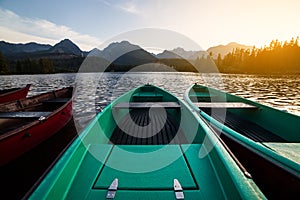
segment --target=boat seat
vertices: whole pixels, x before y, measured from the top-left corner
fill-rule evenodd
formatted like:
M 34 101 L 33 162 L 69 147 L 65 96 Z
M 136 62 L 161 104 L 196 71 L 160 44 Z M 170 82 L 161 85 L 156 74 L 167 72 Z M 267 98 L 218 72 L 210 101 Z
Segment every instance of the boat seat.
M 207 93 L 199 93 L 201 94 L 198 93 L 196 94 L 190 94 L 189 96 L 194 98 L 198 98 L 196 97 L 201 98 L 215 98 L 219 96 L 213 94 Z
M 222 96 L 221 98 L 218 96 L 213 94 L 207 93 L 198 93 L 196 94 L 191 94 L 189 95 L 190 99 L 194 102 L 208 102 L 215 101 L 219 100 L 217 101 L 222 101 Z M 223 101 L 225 100 L 223 97 Z
M 31 111 L 27 112 L 28 111 L 24 112 L 4 112 L 0 113 L 0 118 L 39 118 L 43 116 L 47 116 L 51 114 L 51 112 L 29 112 Z
M 199 108 L 242 108 L 253 109 L 257 109 L 257 107 L 253 105 L 248 104 L 241 102 L 194 102 L 195 105 Z
M 163 95 L 161 93 L 151 92 L 140 92 L 133 95 L 133 100 L 136 102 L 147 102 L 145 101 L 152 102 L 161 102 L 163 99 Z
M 164 96 L 160 93 L 152 92 L 140 92 L 133 95 L 135 97 L 162 97 Z
M 275 151 L 279 154 L 295 162 L 296 163 L 300 164 L 300 143 L 281 142 L 280 142 L 263 142 L 262 144 Z
M 206 87 L 194 87 L 193 86 L 192 91 L 196 92 L 200 92 L 205 93 L 209 92 L 209 89 Z
M 69 98 L 54 98 L 56 99 L 51 99 L 43 101 L 41 102 L 44 103 L 65 103 L 69 101 L 71 99 Z
M 134 108 L 135 109 L 153 108 L 158 108 L 162 107 L 168 109 L 174 109 L 179 108 L 181 107 L 179 103 L 177 102 L 122 102 L 113 106 L 113 108 L 118 109 Z

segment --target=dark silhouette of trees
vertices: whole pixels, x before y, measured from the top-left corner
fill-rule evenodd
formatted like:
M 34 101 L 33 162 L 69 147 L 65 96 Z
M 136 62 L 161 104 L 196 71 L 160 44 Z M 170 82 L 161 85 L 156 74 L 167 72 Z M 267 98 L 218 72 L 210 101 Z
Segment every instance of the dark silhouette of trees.
M 42 58 L 34 60 L 32 60 L 28 58 L 27 58 L 23 60 L 18 60 L 12 65 L 15 65 L 15 68 L 14 73 L 17 74 L 39 74 L 50 73 L 54 73 L 55 71 L 53 64 L 53 61 L 47 58 Z
M 158 62 L 165 65 L 170 67 L 177 71 L 181 72 L 185 72 L 187 71 L 192 72 L 196 72 L 196 70 L 192 64 L 188 61 L 184 59 L 178 58 L 174 58 L 172 59 L 159 59 L 159 61 Z
M 297 39 L 292 38 L 289 42 L 287 40 L 283 43 L 276 40 L 272 40 L 271 43 L 263 48 L 258 49 L 254 47 L 250 50 L 240 49 L 238 48 L 229 53 L 222 59 L 218 58 L 215 62 L 219 68 L 220 72 L 227 73 L 259 73 L 264 74 L 268 73 L 277 74 L 281 73 L 294 74 L 300 74 L 300 54 L 299 37 L 295 38 Z
M 44 58 L 40 59 L 39 58 L 38 64 L 39 62 L 39 67 L 41 68 L 41 72 L 44 73 L 52 73 L 54 72 L 53 61 L 49 59 L 46 58 L 42 59 Z
M 60 73 L 73 72 L 77 72 L 82 63 L 84 59 L 84 57 L 61 58 L 52 58 L 48 57 L 36 58 L 28 58 L 28 57 L 24 59 L 12 60 L 12 59 L 8 62 L 9 64 L 10 74 L 31 74 Z
M 212 53 L 210 51 L 209 55 L 205 56 L 204 55 L 200 58 L 197 58 L 194 63 L 194 65 L 200 73 L 214 73 L 216 69 L 215 68 L 215 64 L 211 58 L 212 57 Z
M 8 69 L 8 65 L 5 58 L 0 50 L 0 74 L 8 74 L 9 70 Z

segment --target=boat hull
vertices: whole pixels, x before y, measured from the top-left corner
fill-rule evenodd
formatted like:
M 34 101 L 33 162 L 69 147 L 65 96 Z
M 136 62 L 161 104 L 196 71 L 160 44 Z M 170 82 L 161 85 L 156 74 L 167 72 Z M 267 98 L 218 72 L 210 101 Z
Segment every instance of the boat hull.
M 221 137 L 253 176 L 253 178 L 267 196 L 271 198 L 282 198 L 293 197 L 299 194 L 300 176 L 300 170 L 299 159 L 297 159 L 297 147 L 299 150 L 299 137 L 300 131 L 297 125 L 300 123 L 299 117 L 232 95 L 210 88 L 199 85 L 194 85 L 187 89 L 184 98 L 189 105 L 205 120 L 209 123 L 214 130 L 219 133 Z M 271 145 L 281 146 L 287 152 L 293 152 L 294 156 L 290 156 L 286 153 L 284 154 L 277 150 L 273 150 Z
M 29 85 L 25 85 L 27 86 L 23 88 L 17 88 L 13 90 L 11 90 L 5 93 L 0 94 L 0 103 L 3 103 L 16 100 L 24 98 L 26 98 L 27 95 L 30 88 L 30 84 L 27 84 Z
M 299 175 L 291 173 L 273 161 L 267 158 L 260 154 L 252 148 L 247 147 L 241 144 L 241 142 L 233 140 L 233 139 L 222 133 L 221 137 L 224 141 L 230 148 L 234 152 L 239 152 L 235 154 L 237 157 L 250 172 L 255 182 L 260 188 L 267 198 L 274 199 L 292 199 L 299 194 L 299 188 L 300 182 Z
M 70 97 L 68 101 L 58 108 L 54 110 L 48 115 L 37 118 L 31 122 L 24 125 L 14 130 L 6 132 L 0 136 L 0 165 L 4 165 L 15 159 L 25 153 L 29 151 L 41 143 L 49 138 L 56 133 L 67 124 L 70 120 L 72 116 L 72 98 Z

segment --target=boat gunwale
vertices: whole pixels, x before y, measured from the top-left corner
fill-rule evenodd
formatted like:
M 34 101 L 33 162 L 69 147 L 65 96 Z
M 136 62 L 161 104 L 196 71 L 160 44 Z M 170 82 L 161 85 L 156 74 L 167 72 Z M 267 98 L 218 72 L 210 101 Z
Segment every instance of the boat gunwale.
M 29 90 L 30 86 L 31 86 L 31 84 L 27 84 L 25 87 L 19 88 L 3 89 L 6 90 L 11 90 L 11 91 L 0 94 L 0 98 L 2 98 L 2 97 L 16 93 L 22 92 L 28 90 Z M 14 101 L 13 99 L 12 101 Z
M 3 104 L 14 101 L 24 98 L 26 98 L 30 89 L 31 84 L 27 84 L 25 87 L 19 88 L 13 88 L 1 90 L 0 99 L 0 104 Z

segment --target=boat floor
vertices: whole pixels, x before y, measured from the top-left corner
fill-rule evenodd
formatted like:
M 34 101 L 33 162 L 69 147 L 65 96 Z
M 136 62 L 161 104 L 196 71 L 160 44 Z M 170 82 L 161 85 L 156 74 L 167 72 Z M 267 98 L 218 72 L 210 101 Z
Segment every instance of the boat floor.
M 26 118 L 28 119 L 0 119 L 0 135 L 4 135 L 4 134 L 17 129 L 28 124 L 33 123 L 31 122 L 37 119 L 32 118 L 30 119 Z
M 173 179 L 178 179 L 184 190 L 185 199 L 207 199 L 203 197 L 209 196 L 215 199 L 225 199 L 222 186 L 216 174 L 208 156 L 201 158 L 198 155 L 201 148 L 201 144 L 165 145 L 123 145 L 101 144 L 94 144 L 89 146 L 81 159 L 80 165 L 76 172 L 71 185 L 66 195 L 67 199 L 101 199 L 106 197 L 109 187 L 113 180 L 117 178 L 119 183 L 116 193 L 118 199 L 174 199 Z M 71 173 L 67 169 L 64 173 Z
M 148 145 L 171 144 L 186 144 L 187 140 L 184 135 L 183 131 L 179 127 L 179 123 L 176 122 L 171 115 L 167 111 L 167 117 L 159 110 L 155 111 L 151 117 L 151 119 L 149 115 L 149 109 L 132 109 L 129 114 L 128 114 L 120 121 L 118 125 L 115 129 L 110 139 L 112 144 L 133 145 Z M 162 127 L 161 130 L 157 130 L 159 126 Z
M 51 107 L 39 106 L 35 108 L 35 110 L 30 111 L 10 112 L 0 112 L 0 135 L 16 130 L 37 120 L 41 117 L 45 117 L 51 114 L 53 110 L 55 110 L 58 106 L 59 105 L 55 105 L 55 107 Z
M 287 142 L 286 140 L 282 138 L 267 130 L 259 125 L 244 119 L 243 119 L 236 115 L 230 112 L 228 112 L 227 111 L 224 125 L 249 138 L 256 142 Z M 214 112 L 211 116 L 211 112 L 210 109 L 204 109 L 202 110 L 218 121 L 222 123 L 224 122 L 224 117 L 222 112 L 222 114 L 218 114 L 218 112 Z

